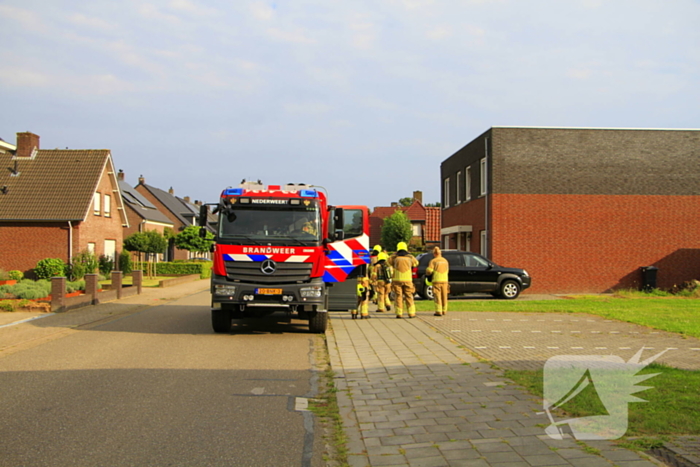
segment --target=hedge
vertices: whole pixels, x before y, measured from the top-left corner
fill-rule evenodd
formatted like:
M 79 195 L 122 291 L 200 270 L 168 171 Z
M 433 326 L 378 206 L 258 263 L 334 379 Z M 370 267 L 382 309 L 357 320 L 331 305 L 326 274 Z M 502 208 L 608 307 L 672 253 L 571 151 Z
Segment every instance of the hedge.
M 170 276 L 198 274 L 202 280 L 211 277 L 211 272 L 212 262 L 206 261 L 208 262 L 185 263 L 181 262 L 163 262 L 155 263 L 155 274 L 159 276 Z M 134 262 L 132 267 L 136 270 L 139 269 L 146 271 L 147 263 Z

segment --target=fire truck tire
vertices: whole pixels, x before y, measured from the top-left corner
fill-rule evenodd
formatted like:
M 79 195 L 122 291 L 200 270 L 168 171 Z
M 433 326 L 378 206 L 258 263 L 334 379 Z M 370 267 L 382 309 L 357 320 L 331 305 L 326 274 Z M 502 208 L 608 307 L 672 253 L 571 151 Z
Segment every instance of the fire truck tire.
M 328 320 L 328 312 L 316 312 L 312 313 L 309 319 L 309 328 L 312 333 L 325 333 L 327 328 Z
M 232 320 L 231 311 L 228 309 L 222 309 L 218 310 L 212 310 L 211 314 L 212 320 L 212 324 L 213 330 L 217 333 L 229 333 L 232 328 Z

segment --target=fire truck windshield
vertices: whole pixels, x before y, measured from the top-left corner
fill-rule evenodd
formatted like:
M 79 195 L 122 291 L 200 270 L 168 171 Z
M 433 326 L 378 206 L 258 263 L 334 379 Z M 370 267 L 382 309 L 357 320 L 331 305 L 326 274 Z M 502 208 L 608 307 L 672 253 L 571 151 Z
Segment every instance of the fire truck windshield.
M 261 244 L 286 244 L 291 243 L 311 246 L 319 244 L 321 236 L 318 207 L 317 203 L 311 203 L 307 206 L 302 205 L 252 204 L 245 205 L 237 203 L 221 211 L 219 219 L 219 239 L 226 242 Z

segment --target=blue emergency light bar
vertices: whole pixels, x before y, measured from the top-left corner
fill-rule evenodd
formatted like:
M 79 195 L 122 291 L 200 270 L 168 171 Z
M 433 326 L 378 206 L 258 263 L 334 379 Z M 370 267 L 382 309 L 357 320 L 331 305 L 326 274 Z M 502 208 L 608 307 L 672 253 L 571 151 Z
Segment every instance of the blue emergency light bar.
M 315 190 L 308 190 L 304 189 L 306 190 L 302 190 L 299 192 L 301 197 L 310 197 L 314 198 L 317 197 L 317 191 Z
M 225 196 L 238 196 L 242 195 L 244 190 L 241 188 L 228 188 L 230 189 L 225 189 L 222 195 Z

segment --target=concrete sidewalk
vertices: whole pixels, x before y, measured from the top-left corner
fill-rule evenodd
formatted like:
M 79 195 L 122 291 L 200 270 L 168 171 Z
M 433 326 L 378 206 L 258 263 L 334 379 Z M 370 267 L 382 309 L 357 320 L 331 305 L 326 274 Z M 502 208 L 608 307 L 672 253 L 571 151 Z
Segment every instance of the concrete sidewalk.
M 542 411 L 542 402 L 505 378 L 503 371 L 477 359 L 460 347 L 453 335 L 466 333 L 439 332 L 431 314 L 419 313 L 418 318 L 397 320 L 393 314 L 372 314 L 370 320 L 352 320 L 349 314 L 331 314 L 331 329 L 327 334 L 332 367 L 336 374 L 337 395 L 349 440 L 349 462 L 352 467 L 396 465 L 415 467 L 445 466 L 504 467 L 566 466 L 583 467 L 651 467 L 663 464 L 642 454 L 617 447 L 612 441 L 577 441 L 571 438 L 560 440 L 551 439 L 543 431 L 550 421 Z M 455 328 L 446 318 L 468 315 L 461 313 L 448 314 L 440 323 L 450 323 L 447 328 Z M 508 361 L 523 360 L 506 356 Z
M 74 328 L 105 322 L 119 317 L 138 312 L 159 304 L 163 304 L 181 297 L 209 289 L 210 280 L 199 280 L 167 288 L 144 288 L 142 294 L 121 299 L 80 308 L 60 313 L 38 313 L 16 312 L 0 313 L 0 356 L 59 337 L 74 331 Z

